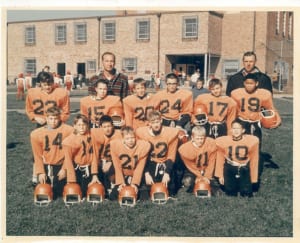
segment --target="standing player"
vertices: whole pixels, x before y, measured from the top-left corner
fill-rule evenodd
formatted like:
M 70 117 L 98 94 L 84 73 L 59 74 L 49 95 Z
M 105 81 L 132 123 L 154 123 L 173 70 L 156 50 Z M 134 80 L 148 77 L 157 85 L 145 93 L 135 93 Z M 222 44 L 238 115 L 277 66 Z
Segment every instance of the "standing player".
M 26 113 L 29 119 L 34 123 L 36 123 L 37 127 L 43 127 L 46 123 L 46 115 L 45 113 L 48 108 L 53 107 L 57 107 L 61 109 L 61 118 L 62 122 L 66 122 L 69 117 L 70 113 L 70 102 L 69 97 L 64 89 L 60 88 L 54 88 L 54 80 L 52 75 L 48 72 L 40 72 L 39 77 L 40 87 L 33 88 L 29 89 L 27 94 L 25 107 Z M 32 182 L 34 186 L 37 182 L 37 176 L 33 167 L 33 175 Z
M 101 128 L 92 128 L 91 131 L 92 138 L 94 142 L 95 147 L 95 151 L 98 162 L 98 178 L 103 182 L 108 194 L 115 185 L 115 171 L 113 166 L 110 148 L 110 142 L 116 139 L 121 139 L 122 137 L 120 130 L 114 128 L 113 121 L 111 117 L 107 115 L 103 115 L 100 119 L 99 124 Z
M 222 82 L 218 79 L 214 78 L 209 81 L 209 86 L 210 94 L 204 94 L 199 96 L 194 102 L 194 107 L 201 105 L 205 105 L 207 112 L 208 123 L 206 124 L 207 134 L 209 137 L 216 138 L 220 136 L 225 136 L 230 130 L 232 121 L 236 118 L 236 105 L 235 101 L 231 98 L 227 96 L 222 96 Z M 196 124 L 196 119 L 194 115 L 192 119 L 194 124 Z
M 43 126 L 46 122 L 45 115 L 45 111 L 49 108 L 55 106 L 59 107 L 62 111 L 61 115 L 61 119 L 64 123 L 69 118 L 70 112 L 70 102 L 69 97 L 64 89 L 60 88 L 54 88 L 54 82 L 53 77 L 50 73 L 46 72 L 42 72 L 40 75 L 40 87 L 28 89 L 28 94 L 26 100 L 26 113 L 30 120 L 37 123 L 37 127 Z
M 99 127 L 99 122 L 100 118 L 104 115 L 107 115 L 112 108 L 118 108 L 121 110 L 123 109 L 122 104 L 119 97 L 111 95 L 107 95 L 108 91 L 107 83 L 104 79 L 100 79 L 95 82 L 95 86 L 96 96 L 92 96 L 90 95 L 85 97 L 80 100 L 80 113 L 88 117 L 90 121 L 90 127 Z M 116 126 L 123 126 L 125 122 L 122 119 L 121 122 L 117 124 L 117 123 L 113 124 Z
M 16 80 L 17 89 L 17 93 L 16 100 L 24 100 L 25 96 L 25 80 L 23 74 L 24 73 L 20 73 L 18 76 L 18 78 Z
M 53 187 L 54 197 L 55 198 L 62 195 L 63 187 L 66 181 L 65 179 L 66 175 L 64 164 L 64 152 L 62 148 L 62 141 L 73 132 L 73 127 L 62 123 L 60 116 L 62 111 L 57 107 L 50 107 L 46 112 L 46 125 L 42 127 L 38 128 L 32 132 L 30 136 L 32 149 L 34 157 L 34 162 L 35 172 L 38 176 L 38 180 L 40 184 L 48 183 Z
M 144 174 L 145 178 L 145 182 L 148 187 L 156 182 L 161 182 L 168 186 L 169 191 L 171 195 L 175 195 L 177 188 L 175 188 L 175 179 L 173 175 L 173 167 L 175 160 L 178 143 L 178 129 L 170 127 L 163 126 L 161 114 L 157 111 L 153 111 L 148 115 L 149 126 L 141 127 L 136 130 L 137 138 L 145 140 L 152 144 L 152 149 L 148 158 Z
M 216 139 L 217 149 L 217 156 L 215 174 L 219 179 L 220 184 L 224 186 L 225 193 L 230 196 L 237 196 L 239 191 L 241 196 L 246 196 L 250 197 L 253 195 L 252 184 L 258 183 L 258 174 L 259 144 L 257 137 L 250 135 L 244 135 L 244 129 L 242 125 L 239 121 L 235 120 L 232 124 L 232 135 L 220 137 Z
M 154 110 L 152 97 L 154 97 L 147 93 L 146 92 L 146 82 L 143 78 L 138 78 L 133 81 L 133 88 L 134 94 L 130 95 L 123 99 L 123 104 L 125 116 L 125 120 L 126 126 L 130 126 L 134 128 L 135 129 L 139 127 L 144 126 L 147 124 L 147 114 L 152 111 Z
M 206 136 L 206 131 L 204 127 L 200 126 L 195 126 L 192 130 L 191 140 L 184 144 L 179 147 L 179 153 L 187 169 L 184 174 L 183 179 L 183 183 L 188 192 L 192 192 L 195 182 L 203 178 L 209 183 L 213 178 L 214 171 L 217 151 L 215 140 Z
M 115 170 L 115 186 L 112 191 L 110 195 L 110 200 L 116 200 L 118 196 L 118 193 L 124 185 L 129 185 L 133 187 L 138 194 L 138 191 L 149 151 L 151 146 L 149 142 L 141 140 L 137 140 L 135 133 L 132 127 L 125 126 L 121 130 L 122 135 L 122 139 L 117 139 L 111 142 L 111 154 L 113 163 Z
M 279 126 L 281 122 L 281 119 L 273 104 L 272 94 L 267 90 L 258 88 L 258 81 L 257 76 L 251 73 L 245 76 L 244 83 L 244 88 L 235 89 L 235 90 L 231 92 L 231 97 L 236 101 L 238 109 L 237 116 L 240 121 L 245 129 L 245 133 L 253 135 L 259 138 L 260 150 L 261 148 L 262 134 L 260 122 L 261 116 L 261 110 L 264 109 L 269 110 L 273 110 L 276 114 L 278 118 L 276 124 L 270 128 L 275 128 Z M 259 170 L 259 176 L 262 172 L 263 168 L 263 159 L 260 159 Z
M 153 98 L 155 102 L 154 108 L 160 112 L 162 117 L 162 121 L 164 126 L 169 126 L 174 127 L 183 128 L 190 122 L 191 114 L 193 110 L 193 100 L 191 91 L 180 89 L 178 89 L 179 82 L 178 77 L 173 73 L 171 73 L 166 76 L 166 82 L 167 86 L 166 90 L 162 90 L 155 94 Z
M 83 197 L 87 197 L 86 196 L 88 185 L 96 182 L 101 183 L 98 179 L 98 165 L 96 155 L 95 155 L 93 143 L 89 128 L 89 122 L 87 118 L 83 115 L 79 114 L 74 119 L 74 133 L 73 133 L 65 139 L 63 141 L 63 147 L 65 154 L 65 164 L 67 171 L 67 183 L 72 183 L 76 182 L 80 185 Z

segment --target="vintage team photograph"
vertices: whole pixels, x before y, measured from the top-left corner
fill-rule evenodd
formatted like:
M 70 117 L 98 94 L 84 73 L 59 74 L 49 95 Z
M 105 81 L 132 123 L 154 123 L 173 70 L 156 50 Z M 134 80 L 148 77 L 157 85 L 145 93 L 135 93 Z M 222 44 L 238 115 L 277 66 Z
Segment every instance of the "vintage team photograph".
M 6 9 L 6 125 L 5 200 L 4 239 L 16 237 L 104 237 L 110 239 L 114 237 L 178 237 L 251 237 L 255 238 L 294 237 L 293 216 L 293 151 L 294 11 L 286 9 L 258 10 L 204 10 L 195 8 L 191 10 L 46 10 Z

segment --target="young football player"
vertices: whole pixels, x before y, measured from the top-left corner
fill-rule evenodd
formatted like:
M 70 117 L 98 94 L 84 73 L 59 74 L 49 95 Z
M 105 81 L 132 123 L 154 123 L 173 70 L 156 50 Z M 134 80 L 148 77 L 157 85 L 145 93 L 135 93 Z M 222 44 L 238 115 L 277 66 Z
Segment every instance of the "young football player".
M 115 186 L 112 191 L 110 195 L 110 200 L 116 200 L 118 196 L 118 193 L 124 185 L 129 185 L 133 187 L 137 193 L 140 185 L 147 157 L 151 146 L 149 142 L 142 140 L 137 140 L 135 133 L 132 127 L 126 126 L 121 129 L 122 139 L 118 139 L 111 141 L 111 154 L 113 163 L 115 170 Z
M 73 125 L 74 127 L 74 132 L 69 136 L 63 140 L 63 147 L 65 154 L 65 164 L 67 171 L 67 183 L 77 182 L 80 185 L 83 197 L 87 197 L 86 196 L 88 185 L 96 182 L 101 183 L 98 178 L 98 164 L 94 149 L 93 143 L 89 128 L 89 122 L 88 118 L 83 115 L 79 114 L 74 119 Z
M 207 136 L 215 138 L 226 135 L 230 132 L 231 126 L 232 121 L 236 118 L 236 105 L 235 101 L 231 98 L 227 96 L 222 95 L 222 82 L 218 79 L 214 78 L 209 81 L 209 86 L 210 94 L 205 94 L 198 96 L 194 102 L 194 107 L 199 105 L 203 105 L 206 109 L 208 122 L 205 126 L 207 130 Z M 193 116 L 192 121 L 196 126 L 197 121 L 194 113 Z
M 202 126 L 194 126 L 192 129 L 191 140 L 183 144 L 179 148 L 179 153 L 187 169 L 184 174 L 183 179 L 183 184 L 187 189 L 188 192 L 192 192 L 194 185 L 197 180 L 204 179 L 209 183 L 213 179 L 217 150 L 216 144 L 213 138 L 206 137 L 206 129 Z
M 246 196 L 250 197 L 253 195 L 252 184 L 258 183 L 258 170 L 259 148 L 259 143 L 258 138 L 252 135 L 244 135 L 245 130 L 241 122 L 235 119 L 232 124 L 232 135 L 223 136 L 216 139 L 217 149 L 217 155 L 215 172 L 215 176 L 219 178 L 220 185 L 224 185 L 225 194 L 232 196 L 237 196 L 239 191 L 241 196 Z
M 46 125 L 42 127 L 38 128 L 31 132 L 30 138 L 31 142 L 32 150 L 34 157 L 34 162 L 35 172 L 38 177 L 38 182 L 42 184 L 46 183 L 50 184 L 53 188 L 54 199 L 62 195 L 63 187 L 65 183 L 66 171 L 64 165 L 64 152 L 62 148 L 62 141 L 73 132 L 73 127 L 63 123 L 60 116 L 61 112 L 59 108 L 54 106 L 47 109 L 46 114 Z
M 107 95 L 107 89 L 108 91 L 107 83 L 104 79 L 99 79 L 95 82 L 94 86 L 95 85 L 96 96 L 92 96 L 90 95 L 80 99 L 80 113 L 88 117 L 90 121 L 90 128 L 95 127 L 95 128 L 99 127 L 99 121 L 101 117 L 101 116 L 109 114 L 110 109 L 114 108 L 118 108 L 121 110 L 123 110 L 122 104 L 119 97 L 111 95 Z M 114 122 L 114 126 L 120 127 L 124 125 L 126 121 L 122 120 L 118 124 Z
M 152 146 L 152 150 L 150 152 L 145 169 L 144 178 L 145 176 L 145 182 L 149 189 L 152 184 L 156 182 L 161 182 L 168 186 L 169 191 L 171 196 L 172 195 L 176 194 L 175 179 L 172 175 L 173 171 L 173 167 L 175 160 L 177 150 L 178 142 L 178 134 L 179 130 L 175 128 L 163 126 L 162 123 L 163 121 L 160 112 L 154 111 L 149 113 L 148 120 L 148 126 L 137 128 L 136 133 L 138 138 L 150 142 Z
M 259 138 L 259 147 L 261 150 L 262 133 L 260 121 L 261 117 L 261 112 L 263 109 L 268 110 L 272 110 L 276 113 L 277 121 L 272 128 L 278 127 L 281 123 L 281 119 L 278 113 L 273 104 L 272 93 L 265 89 L 258 88 L 258 82 L 257 75 L 251 73 L 245 76 L 244 83 L 244 88 L 240 88 L 236 89 L 231 92 L 231 97 L 236 101 L 237 105 L 237 116 L 240 121 L 245 129 L 245 133 L 253 135 Z M 262 157 L 259 164 L 259 176 L 262 172 L 264 162 Z
M 94 142 L 95 148 L 95 152 L 97 157 L 98 163 L 98 177 L 103 183 L 106 190 L 107 196 L 115 184 L 115 172 L 112 160 L 110 149 L 111 147 L 110 142 L 116 139 L 122 139 L 122 136 L 120 130 L 114 128 L 113 121 L 111 117 L 107 115 L 103 115 L 100 119 L 99 124 L 101 128 L 92 128 L 91 131 L 92 138 Z
M 66 122 L 70 115 L 70 101 L 69 97 L 64 89 L 60 88 L 54 88 L 54 80 L 52 75 L 48 72 L 43 71 L 39 73 L 38 78 L 40 85 L 39 87 L 29 89 L 27 94 L 25 107 L 26 113 L 29 119 L 34 123 L 36 123 L 36 127 L 43 127 L 46 123 L 46 112 L 48 108 L 58 106 L 61 110 L 61 118 L 62 122 Z M 37 182 L 37 177 L 35 171 L 33 170 L 32 184 L 35 185 Z
M 163 125 L 173 127 L 184 128 L 190 122 L 191 116 L 193 109 L 193 100 L 191 91 L 182 89 L 178 89 L 179 83 L 178 77 L 173 73 L 169 73 L 171 74 L 166 75 L 166 81 L 167 89 L 163 90 L 156 93 L 153 98 L 155 102 L 154 107 L 156 110 L 160 111 L 162 118 Z
M 153 110 L 154 110 L 152 96 L 146 92 L 146 82 L 145 80 L 141 78 L 136 78 L 138 79 L 133 80 L 133 94 L 123 99 L 123 105 L 125 116 L 125 120 L 126 126 L 130 126 L 134 128 L 135 129 L 139 127 L 144 126 L 147 124 L 147 114 Z
M 60 108 L 62 112 L 61 115 L 61 119 L 64 123 L 68 120 L 70 113 L 70 102 L 69 97 L 64 89 L 60 88 L 54 88 L 54 81 L 53 77 L 50 73 L 46 72 L 41 72 L 39 77 L 40 79 L 40 87 L 28 89 L 28 94 L 26 98 L 26 113 L 30 120 L 37 123 L 37 127 L 43 126 L 46 122 L 45 115 L 46 110 L 51 107 L 56 106 Z

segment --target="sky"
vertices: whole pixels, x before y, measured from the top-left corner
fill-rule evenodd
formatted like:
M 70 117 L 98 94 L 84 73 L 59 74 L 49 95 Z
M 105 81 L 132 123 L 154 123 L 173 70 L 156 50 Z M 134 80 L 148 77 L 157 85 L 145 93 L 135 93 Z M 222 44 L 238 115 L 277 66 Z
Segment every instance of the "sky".
M 92 17 L 96 16 L 113 15 L 115 11 L 106 10 L 108 11 L 98 10 L 87 10 L 83 11 L 73 10 L 7 10 L 7 22 L 23 21 L 32 20 L 56 19 L 66 18 L 79 17 Z

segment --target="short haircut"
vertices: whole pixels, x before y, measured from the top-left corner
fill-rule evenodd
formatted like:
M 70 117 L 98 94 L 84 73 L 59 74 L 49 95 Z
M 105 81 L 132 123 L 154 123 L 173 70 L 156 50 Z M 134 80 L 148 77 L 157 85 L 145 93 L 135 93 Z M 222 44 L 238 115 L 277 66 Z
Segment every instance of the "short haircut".
M 60 116 L 61 114 L 61 109 L 59 108 L 60 107 L 55 106 L 48 108 L 46 111 L 46 116 Z
M 101 117 L 99 121 L 99 124 L 101 127 L 103 123 L 111 123 L 113 126 L 113 121 L 111 117 L 108 115 L 105 115 L 101 116 Z
M 141 84 L 145 87 L 146 87 L 146 81 L 142 78 L 137 78 L 133 80 L 134 87 L 136 87 L 136 85 Z
M 179 80 L 177 75 L 173 73 L 170 73 L 166 75 L 165 80 L 170 79 L 175 79 L 177 82 L 178 84 Z
M 80 119 L 84 122 L 83 123 L 89 126 L 89 120 L 86 116 L 82 114 L 77 114 L 79 115 L 76 115 L 73 121 L 73 125 L 76 125 Z
M 248 74 L 244 77 L 244 81 L 248 79 L 251 79 L 256 81 L 254 82 L 258 82 L 257 74 L 256 76 L 254 73 L 250 73 Z
M 52 74 L 51 73 L 42 71 L 38 76 L 38 81 L 40 82 L 47 83 L 45 82 L 50 83 L 54 83 L 54 79 Z
M 97 87 L 99 83 L 102 83 L 106 85 L 107 87 L 108 85 L 108 84 L 106 80 L 104 79 L 98 79 L 94 84 L 95 89 Z
M 244 53 L 243 56 L 243 61 L 245 57 L 248 56 L 254 56 L 256 61 L 257 59 L 256 54 L 252 51 L 248 51 Z
M 103 53 L 101 59 L 102 57 L 102 62 L 104 59 L 105 54 L 106 55 L 110 55 L 113 56 L 115 62 L 116 58 L 115 55 L 111 52 L 105 52 Z
M 197 134 L 195 133 L 200 134 L 202 134 L 200 135 L 206 136 L 206 131 L 205 127 L 201 126 L 195 126 L 193 127 L 191 133 L 192 131 L 192 135 Z
M 121 128 L 121 133 L 123 138 L 126 134 L 135 134 L 135 133 L 134 129 L 130 126 L 125 126 Z
M 210 80 L 209 83 L 209 87 L 208 85 L 209 89 L 210 89 L 217 85 L 220 85 L 222 88 L 222 83 L 220 79 L 214 78 Z
M 238 119 L 236 119 L 232 121 L 231 126 L 232 128 L 233 124 L 237 123 L 238 124 L 244 129 L 244 123 Z
M 200 82 L 204 83 L 204 80 L 199 78 L 198 78 L 196 82 Z
M 161 119 L 161 113 L 159 111 L 153 110 L 155 111 L 152 111 L 149 113 L 147 119 L 148 117 L 148 121 L 153 121 L 159 119 Z

